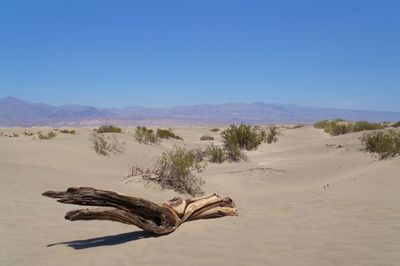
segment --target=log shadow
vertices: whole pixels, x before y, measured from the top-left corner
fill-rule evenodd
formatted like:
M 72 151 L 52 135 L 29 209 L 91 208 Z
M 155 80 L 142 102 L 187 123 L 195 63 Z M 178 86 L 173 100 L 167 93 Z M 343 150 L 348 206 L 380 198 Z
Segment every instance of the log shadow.
M 124 233 L 115 235 L 111 235 L 93 238 L 81 240 L 77 240 L 55 243 L 47 245 L 47 247 L 50 247 L 58 245 L 66 245 L 76 250 L 91 248 L 103 246 L 107 246 L 116 245 L 147 238 L 155 238 L 160 236 L 149 232 L 143 231 L 133 231 L 135 232 Z

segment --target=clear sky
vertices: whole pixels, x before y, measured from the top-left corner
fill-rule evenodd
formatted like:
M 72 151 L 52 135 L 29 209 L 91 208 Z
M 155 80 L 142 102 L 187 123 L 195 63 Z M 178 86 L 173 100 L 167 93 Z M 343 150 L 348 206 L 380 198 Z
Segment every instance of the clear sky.
M 57 105 L 71 103 L 89 104 L 101 107 L 152 106 L 170 106 L 207 103 L 248 102 L 289 103 L 316 106 L 400 111 L 400 1 L 338 0 L 327 1 L 287 0 L 239 0 L 182 0 L 138 1 L 64 0 L 36 1 L 0 0 L 0 97 L 13 96 L 29 101 L 44 102 Z

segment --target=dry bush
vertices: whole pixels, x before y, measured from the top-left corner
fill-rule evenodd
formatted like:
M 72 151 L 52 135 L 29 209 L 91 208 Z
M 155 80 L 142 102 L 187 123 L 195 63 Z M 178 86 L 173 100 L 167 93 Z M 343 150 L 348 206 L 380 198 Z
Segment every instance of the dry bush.
M 214 129 L 210 129 L 210 131 L 215 132 L 217 132 L 221 129 L 217 128 L 212 128 Z
M 204 194 L 201 187 L 204 183 L 202 179 L 194 174 L 194 172 L 199 173 L 203 171 L 206 165 L 202 160 L 198 158 L 193 150 L 187 150 L 184 148 L 175 146 L 172 150 L 163 153 L 158 159 L 154 169 L 143 168 L 132 166 L 131 173 L 127 176 L 139 176 L 144 181 L 148 183 L 152 182 L 160 185 L 161 189 L 171 189 L 179 193 L 186 193 L 192 196 L 195 196 Z
M 125 148 L 125 144 L 124 142 L 120 142 L 116 136 L 115 135 L 107 136 L 104 135 L 96 132 L 93 132 L 90 139 L 92 141 L 95 152 L 101 155 L 105 156 L 110 155 L 110 153 L 118 154 L 119 153 L 123 153 Z

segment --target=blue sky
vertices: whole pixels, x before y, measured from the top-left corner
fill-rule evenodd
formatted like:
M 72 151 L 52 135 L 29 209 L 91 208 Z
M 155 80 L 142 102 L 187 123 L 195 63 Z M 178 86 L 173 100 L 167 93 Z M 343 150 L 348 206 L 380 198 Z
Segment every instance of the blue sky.
M 400 111 L 400 1 L 337 0 L 333 1 L 282 0 L 278 1 L 237 1 L 231 0 L 171 1 L 102 1 L 64 0 L 35 1 L 1 0 L 0 5 L 0 97 L 13 96 L 30 101 L 54 104 L 80 103 L 103 107 L 148 106 L 170 106 L 206 103 L 249 102 L 289 103 L 316 106 Z

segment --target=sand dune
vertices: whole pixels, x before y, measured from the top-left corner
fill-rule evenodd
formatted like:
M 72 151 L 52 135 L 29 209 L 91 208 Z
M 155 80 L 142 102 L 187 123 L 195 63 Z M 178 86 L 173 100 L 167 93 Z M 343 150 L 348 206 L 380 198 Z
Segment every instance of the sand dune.
M 90 129 L 78 129 L 78 135 L 59 134 L 54 140 L 33 140 L 31 136 L 10 137 L 0 136 L 0 185 L 2 189 L 0 196 L 0 265 L 245 265 L 397 265 L 400 260 L 400 158 L 382 161 L 360 150 L 360 132 L 336 137 L 332 137 L 310 126 L 294 129 L 282 129 L 277 144 L 262 144 L 257 151 L 248 152 L 249 162 L 210 164 L 201 175 L 206 182 L 205 191 L 231 197 L 239 210 L 239 216 L 189 222 L 170 235 L 155 237 L 135 227 L 111 222 L 70 222 L 63 219 L 65 212 L 76 207 L 59 204 L 40 195 L 45 190 L 63 190 L 70 186 L 91 186 L 139 196 L 158 202 L 162 202 L 176 196 L 174 191 L 161 191 L 155 187 L 135 182 L 125 183 L 121 181 L 122 176 L 126 175 L 131 164 L 147 167 L 152 165 L 159 154 L 177 144 L 192 147 L 206 144 L 198 139 L 205 133 L 215 136 L 217 142 L 221 141 L 217 133 L 210 132 L 208 127 L 180 127 L 173 130 L 186 141 L 165 140 L 159 145 L 145 145 L 137 143 L 130 133 L 119 134 L 120 139 L 127 143 L 125 153 L 108 157 L 99 156 L 92 149 L 89 139 Z M 27 129 L 20 128 L 2 128 L 0 132 L 7 134 L 21 133 Z M 47 128 L 31 128 L 31 133 Z

